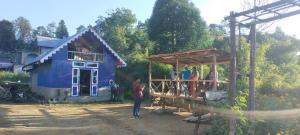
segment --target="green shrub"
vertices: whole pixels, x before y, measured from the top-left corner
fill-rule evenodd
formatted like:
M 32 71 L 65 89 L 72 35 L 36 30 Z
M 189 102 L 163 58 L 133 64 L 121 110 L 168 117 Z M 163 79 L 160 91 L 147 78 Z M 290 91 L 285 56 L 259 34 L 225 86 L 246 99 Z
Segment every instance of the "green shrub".
M 120 87 L 123 87 L 125 91 L 124 90 L 125 98 L 129 99 L 131 98 L 132 88 L 132 83 L 135 77 L 138 77 L 142 80 L 140 81 L 146 85 L 145 90 L 144 97 L 147 99 L 149 97 L 148 86 L 149 79 L 148 77 L 149 61 L 148 61 L 144 59 L 137 59 L 135 60 L 128 60 L 127 63 L 127 67 L 118 69 L 116 73 L 116 80 L 119 85 L 120 83 Z M 171 70 L 171 66 L 169 65 L 154 63 L 152 63 L 152 78 L 157 78 L 155 79 L 162 78 L 168 78 L 169 76 L 169 71 Z
M 17 73 L 4 71 L 0 71 L 0 82 L 6 81 L 10 81 L 14 82 L 21 81 L 23 83 L 28 83 L 29 81 L 29 74 L 24 72 L 19 72 Z

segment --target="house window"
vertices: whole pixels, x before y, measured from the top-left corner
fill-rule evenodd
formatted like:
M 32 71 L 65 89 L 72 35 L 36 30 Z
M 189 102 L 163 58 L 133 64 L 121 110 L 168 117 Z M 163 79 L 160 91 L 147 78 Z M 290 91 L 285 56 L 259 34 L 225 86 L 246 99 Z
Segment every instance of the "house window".
M 78 96 L 78 86 L 73 86 L 72 89 L 72 96 Z
M 78 62 L 74 61 L 73 63 L 73 67 L 85 67 L 85 63 L 83 62 Z
M 88 68 L 98 68 L 98 63 L 87 63 L 86 66 Z
M 93 61 L 102 62 L 103 60 L 103 54 L 99 53 L 92 53 L 84 52 L 72 51 L 68 51 L 68 59 L 70 60 L 85 61 Z
M 92 84 L 97 84 L 98 78 L 98 70 L 92 70 Z
M 97 86 L 92 86 L 92 96 L 97 96 Z
M 78 68 L 74 68 L 73 70 L 72 81 L 73 84 L 79 84 L 79 69 Z

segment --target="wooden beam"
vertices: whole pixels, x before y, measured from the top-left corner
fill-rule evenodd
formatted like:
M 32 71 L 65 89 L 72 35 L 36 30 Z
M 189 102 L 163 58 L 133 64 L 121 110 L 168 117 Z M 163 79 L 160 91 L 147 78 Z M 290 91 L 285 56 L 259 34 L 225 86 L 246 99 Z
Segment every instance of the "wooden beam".
M 294 11 L 287 13 L 279 15 L 265 19 L 262 19 L 258 21 L 255 21 L 250 23 L 244 24 L 246 25 L 259 24 L 268 22 L 281 19 L 285 18 L 299 14 L 300 14 L 300 10 L 295 10 L 297 11 Z
M 296 2 L 300 0 L 279 0 L 281 1 L 274 2 L 263 6 L 253 8 L 239 13 L 234 13 L 227 17 L 224 18 L 227 20 L 231 19 L 231 17 L 237 17 L 242 16 L 246 14 L 249 14 L 260 11 L 261 10 L 263 10 L 274 7 L 275 6 L 283 6 L 289 3 L 287 2 L 289 1 L 289 2 L 293 1 L 297 1 Z

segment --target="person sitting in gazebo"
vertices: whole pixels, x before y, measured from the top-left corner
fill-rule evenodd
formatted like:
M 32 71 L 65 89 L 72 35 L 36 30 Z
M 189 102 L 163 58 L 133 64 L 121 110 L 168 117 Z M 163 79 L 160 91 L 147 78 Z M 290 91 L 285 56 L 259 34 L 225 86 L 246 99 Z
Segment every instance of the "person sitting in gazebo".
M 210 68 L 210 71 L 208 75 L 209 79 L 210 80 L 212 80 L 215 81 L 213 80 L 217 81 L 218 79 L 218 73 L 215 69 L 213 64 Z M 211 84 L 209 85 L 211 89 L 218 89 L 213 87 L 216 87 L 214 86 L 214 82 L 211 82 L 213 83 L 209 83 Z
M 189 79 L 190 81 L 190 86 L 189 91 L 190 89 L 190 94 L 192 97 L 196 97 L 196 81 L 198 80 L 199 74 L 197 70 L 196 71 L 196 67 L 193 67 L 191 75 Z
M 186 97 L 188 94 L 188 90 L 189 92 L 188 87 L 188 83 L 186 82 L 190 79 L 191 73 L 190 68 L 189 70 L 188 65 L 186 65 L 185 64 L 184 69 L 181 73 L 181 75 L 183 82 L 181 85 L 181 90 L 184 94 Z
M 176 92 L 176 88 L 177 89 L 176 85 L 177 75 L 176 67 L 174 66 L 173 66 L 170 72 L 171 86 L 172 92 L 175 96 Z

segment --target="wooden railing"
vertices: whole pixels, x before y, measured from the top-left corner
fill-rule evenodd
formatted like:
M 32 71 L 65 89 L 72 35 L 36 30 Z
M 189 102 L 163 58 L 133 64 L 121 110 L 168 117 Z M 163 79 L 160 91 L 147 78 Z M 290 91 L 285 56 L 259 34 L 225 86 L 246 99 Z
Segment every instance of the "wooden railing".
M 103 54 L 99 53 L 88 53 L 73 51 L 68 51 L 68 59 L 82 61 L 90 61 L 103 62 Z
M 152 95 L 168 96 L 185 97 L 191 97 L 191 98 L 203 97 L 206 91 L 215 91 L 226 90 L 228 86 L 228 82 L 224 81 L 217 81 L 217 89 L 214 89 L 213 86 L 213 80 L 199 80 L 195 81 L 187 80 L 181 80 L 173 81 L 169 79 L 151 79 L 150 82 L 150 88 L 149 88 L 151 96 Z M 193 85 L 195 88 L 195 93 L 194 97 L 192 97 L 191 91 L 192 87 L 191 85 Z

